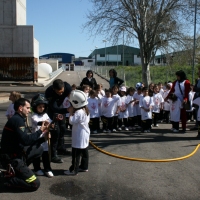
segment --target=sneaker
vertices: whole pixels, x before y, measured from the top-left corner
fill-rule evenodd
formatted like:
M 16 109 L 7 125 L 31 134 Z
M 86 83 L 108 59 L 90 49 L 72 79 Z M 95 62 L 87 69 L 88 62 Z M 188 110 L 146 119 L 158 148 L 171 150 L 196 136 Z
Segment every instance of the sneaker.
M 75 176 L 79 174 L 75 173 L 75 171 L 71 171 L 71 173 L 68 169 L 67 171 L 64 171 L 65 176 L 66 175 L 70 175 L 68 176 L 72 175 L 70 176 Z
M 56 163 L 63 163 L 63 160 L 57 156 L 51 158 L 51 162 Z
M 144 130 L 144 133 L 148 133 L 148 130 Z
M 123 130 L 121 129 L 123 128 L 118 128 L 119 131 Z
M 93 134 L 97 134 L 97 133 L 96 129 L 94 132 L 93 130 Z
M 191 122 L 191 120 L 187 120 L 187 122 Z
M 113 132 L 116 132 L 116 129 L 113 129 Z
M 159 127 L 159 125 L 157 124 L 155 125 L 153 126 L 155 127 Z
M 110 131 L 108 128 L 107 133 L 111 133 L 111 129 Z
M 149 133 L 152 131 L 148 130 L 146 131 Z
M 170 130 L 172 131 L 176 129 L 172 128 Z
M 175 129 L 173 131 L 174 133 L 178 133 L 180 131 Z
M 88 169 L 83 169 L 79 168 L 79 172 L 88 172 Z
M 50 178 L 54 177 L 53 173 L 51 172 L 53 171 L 47 171 L 49 172 L 45 172 L 45 175 Z
M 42 170 L 39 170 L 34 173 L 38 176 L 44 176 L 44 174 Z
M 129 128 L 125 127 L 125 131 L 129 131 Z
M 105 133 L 108 131 L 104 130 L 102 131 Z

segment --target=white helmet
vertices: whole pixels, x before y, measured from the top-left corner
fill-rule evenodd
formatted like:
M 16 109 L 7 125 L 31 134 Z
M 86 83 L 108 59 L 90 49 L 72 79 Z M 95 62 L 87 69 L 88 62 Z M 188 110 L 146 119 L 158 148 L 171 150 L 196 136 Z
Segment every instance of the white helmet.
M 70 95 L 69 100 L 74 108 L 79 108 L 83 107 L 88 104 L 87 97 L 85 93 L 79 90 L 73 90 Z

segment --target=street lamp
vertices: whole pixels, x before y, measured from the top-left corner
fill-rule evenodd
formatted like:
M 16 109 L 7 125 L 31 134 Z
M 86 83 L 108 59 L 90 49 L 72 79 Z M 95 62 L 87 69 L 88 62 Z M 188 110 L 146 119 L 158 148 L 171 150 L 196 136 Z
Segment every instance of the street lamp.
M 195 63 L 195 55 L 196 41 L 196 27 L 197 13 L 197 0 L 195 0 L 195 9 L 194 24 L 194 34 L 193 49 L 193 56 L 192 71 L 192 84 L 194 84 L 194 77 Z
M 123 32 L 123 67 L 124 65 L 124 34 L 125 28 L 124 27 L 120 27 L 120 28 Z
M 93 60 L 93 51 L 94 50 L 90 49 L 92 58 Z
M 105 67 L 106 65 L 106 44 L 107 40 L 103 40 L 104 43 L 105 41 Z
M 117 67 L 118 65 L 118 41 L 117 43 Z
M 95 46 L 96 51 L 95 52 L 95 65 L 97 65 L 97 52 L 98 46 Z

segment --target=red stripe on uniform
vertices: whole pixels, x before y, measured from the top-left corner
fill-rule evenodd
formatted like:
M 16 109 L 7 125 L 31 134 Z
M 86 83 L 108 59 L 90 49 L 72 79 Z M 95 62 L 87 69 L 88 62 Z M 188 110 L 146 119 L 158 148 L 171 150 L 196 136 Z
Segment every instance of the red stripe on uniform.
M 4 127 L 4 129 L 14 132 L 15 131 L 7 127 Z

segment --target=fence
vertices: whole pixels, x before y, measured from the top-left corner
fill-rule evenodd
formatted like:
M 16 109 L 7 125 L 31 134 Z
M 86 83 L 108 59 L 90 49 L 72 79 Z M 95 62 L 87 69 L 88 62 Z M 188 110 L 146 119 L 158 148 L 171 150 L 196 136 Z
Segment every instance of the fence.
M 111 69 L 115 69 L 117 72 L 117 76 L 125 81 L 124 82 L 125 85 L 130 87 L 130 86 L 134 87 L 136 84 L 137 83 L 142 81 L 142 67 L 140 66 L 129 66 L 125 67 L 119 66 L 121 67 L 111 66 L 94 66 L 90 69 L 104 78 L 109 79 L 109 70 Z M 169 81 L 173 81 L 176 79 L 175 74 L 175 72 L 181 69 L 184 70 L 189 80 L 191 81 L 192 73 L 192 71 L 191 66 L 181 66 L 183 67 L 177 66 L 152 66 L 151 65 L 150 70 L 151 81 L 154 83 L 162 82 L 163 83 Z

